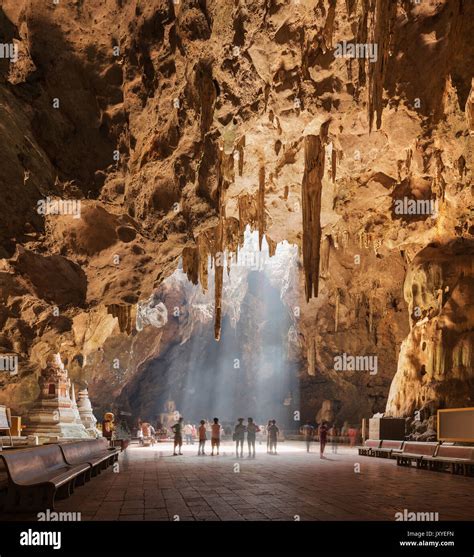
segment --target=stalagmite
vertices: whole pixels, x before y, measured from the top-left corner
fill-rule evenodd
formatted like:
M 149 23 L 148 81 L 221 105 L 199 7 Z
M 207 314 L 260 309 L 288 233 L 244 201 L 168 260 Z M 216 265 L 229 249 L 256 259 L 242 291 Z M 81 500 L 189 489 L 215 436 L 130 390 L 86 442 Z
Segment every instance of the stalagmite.
M 321 235 L 320 219 L 322 186 L 322 180 L 324 173 L 325 150 L 324 146 L 327 139 L 329 120 L 320 125 L 319 135 L 309 135 L 305 136 L 304 148 L 305 166 L 302 184 L 303 246 L 303 264 L 305 272 L 305 286 L 306 302 L 312 297 L 318 297 L 319 277 L 320 243 Z

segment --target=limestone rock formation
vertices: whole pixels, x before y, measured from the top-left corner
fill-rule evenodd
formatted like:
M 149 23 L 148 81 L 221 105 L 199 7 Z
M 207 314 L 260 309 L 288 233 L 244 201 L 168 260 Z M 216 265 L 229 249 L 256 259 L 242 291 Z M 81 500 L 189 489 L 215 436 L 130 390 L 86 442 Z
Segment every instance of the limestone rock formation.
M 60 352 L 75 383 L 87 381 L 96 412 L 109 411 L 111 399 L 138 413 L 134 392 L 142 391 L 157 362 L 181 346 L 183 358 L 190 354 L 193 339 L 211 323 L 217 339 L 228 319 L 238 322 L 247 291 L 247 275 L 224 265 L 244 250 L 247 226 L 258 234 L 260 246 L 275 258 L 274 269 L 289 320 L 284 342 L 300 383 L 302 417 L 311 418 L 330 400 L 336 421 L 355 421 L 386 409 L 394 415 L 406 415 L 426 404 L 467 404 L 472 396 L 471 357 L 472 253 L 469 246 L 474 239 L 472 40 L 473 2 L 386 0 L 259 0 L 221 1 L 181 0 L 44 2 L 40 0 L 3 0 L 0 9 L 1 40 L 18 46 L 18 60 L 0 58 L 0 353 L 18 355 L 19 374 L 0 377 L 0 400 L 21 415 L 37 397 L 37 380 L 49 354 Z M 334 370 L 334 358 L 341 353 L 378 356 L 378 374 Z M 281 248 L 292 251 L 287 269 L 276 256 Z M 252 316 L 252 326 L 265 330 L 265 320 Z M 246 352 L 262 337 L 248 334 Z M 178 383 L 186 372 L 174 367 Z M 414 322 L 414 307 L 425 313 Z M 426 253 L 436 258 L 430 266 Z

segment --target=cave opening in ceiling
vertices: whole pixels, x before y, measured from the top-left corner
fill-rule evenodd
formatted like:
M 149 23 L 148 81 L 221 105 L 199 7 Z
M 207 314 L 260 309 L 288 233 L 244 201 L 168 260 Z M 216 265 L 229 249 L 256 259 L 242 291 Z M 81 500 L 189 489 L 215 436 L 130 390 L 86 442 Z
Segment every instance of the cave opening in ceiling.
M 196 423 L 201 419 L 217 416 L 224 422 L 232 422 L 239 416 L 253 416 L 260 424 L 274 418 L 287 429 L 295 429 L 294 412 L 299 410 L 298 351 L 297 318 L 289 302 L 292 289 L 296 287 L 298 253 L 296 246 L 283 242 L 277 245 L 274 255 L 270 257 L 268 243 L 264 237 L 260 251 L 258 233 L 245 230 L 243 245 L 236 254 L 224 253 L 221 261 L 224 266 L 222 301 L 222 320 L 220 340 L 214 339 L 214 299 L 215 265 L 220 263 L 218 259 L 208 262 L 209 280 L 207 290 L 189 281 L 181 266 L 165 281 L 159 296 L 167 308 L 169 319 L 166 328 L 178 321 L 183 336 L 172 342 L 167 350 L 152 361 L 123 394 L 127 405 L 138 418 L 158 420 L 167 400 L 174 400 L 177 409 L 186 419 Z

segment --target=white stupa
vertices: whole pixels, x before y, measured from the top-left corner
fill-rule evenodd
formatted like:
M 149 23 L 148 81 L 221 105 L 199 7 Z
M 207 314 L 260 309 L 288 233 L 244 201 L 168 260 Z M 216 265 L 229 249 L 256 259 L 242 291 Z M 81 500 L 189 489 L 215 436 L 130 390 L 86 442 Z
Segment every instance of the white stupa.
M 59 354 L 52 354 L 48 359 L 46 367 L 41 373 L 38 380 L 40 391 L 38 397 L 29 412 L 25 434 L 45 437 L 52 436 L 62 438 L 89 438 L 88 432 L 78 417 L 78 410 L 70 395 L 71 382 Z
M 90 436 L 96 438 L 99 434 L 97 427 L 96 429 L 97 420 L 93 413 L 91 402 L 89 396 L 87 387 L 86 387 L 78 392 L 78 401 L 77 405 L 81 421 Z

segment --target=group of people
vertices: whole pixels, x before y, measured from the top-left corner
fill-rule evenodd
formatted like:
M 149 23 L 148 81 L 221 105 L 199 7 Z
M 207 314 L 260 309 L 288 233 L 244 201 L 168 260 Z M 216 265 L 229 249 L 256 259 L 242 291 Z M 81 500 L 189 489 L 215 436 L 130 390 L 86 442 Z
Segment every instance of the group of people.
M 337 439 L 340 433 L 347 433 L 345 432 L 339 432 L 334 424 L 331 428 L 327 422 L 323 421 L 316 429 L 310 422 L 306 422 L 306 424 L 301 427 L 301 433 L 303 434 L 306 445 L 307 452 L 310 452 L 310 447 L 316 436 L 319 436 L 320 446 L 320 458 L 324 458 L 324 452 L 328 439 L 328 437 L 332 439 L 332 446 L 333 452 L 337 452 Z M 347 435 L 349 438 L 351 446 L 355 446 L 358 440 L 359 432 L 356 428 L 348 428 Z
M 243 457 L 245 436 L 247 436 L 248 458 L 255 458 L 255 446 L 257 433 L 261 431 L 260 427 L 255 423 L 252 417 L 248 417 L 247 424 L 244 424 L 244 418 L 239 418 L 234 428 L 233 436 L 233 440 L 236 444 L 236 456 L 241 458 Z M 171 428 L 174 434 L 174 443 L 173 456 L 182 455 L 183 435 L 185 436 L 187 443 L 192 442 L 188 439 L 193 436 L 193 432 L 191 428 L 191 424 L 184 425 L 184 420 L 182 417 Z M 221 436 L 223 429 L 217 417 L 215 417 L 210 427 L 211 441 L 211 456 L 219 455 Z M 272 454 L 276 454 L 279 429 L 276 424 L 276 420 L 269 420 L 267 428 L 267 453 Z M 205 456 L 205 447 L 208 436 L 208 428 L 205 420 L 201 420 L 197 432 L 199 442 L 198 451 L 198 456 Z

